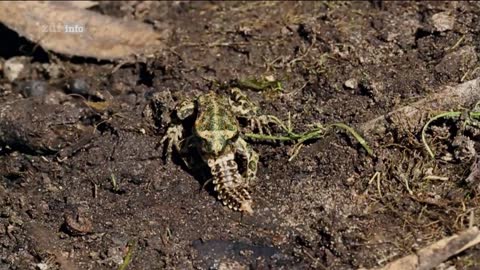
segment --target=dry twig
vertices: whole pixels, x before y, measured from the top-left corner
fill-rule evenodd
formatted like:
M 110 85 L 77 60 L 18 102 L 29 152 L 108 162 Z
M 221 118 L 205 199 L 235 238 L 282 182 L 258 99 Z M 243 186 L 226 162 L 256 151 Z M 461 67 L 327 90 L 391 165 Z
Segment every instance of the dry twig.
M 420 250 L 414 254 L 409 255 L 394 261 L 381 268 L 375 268 L 370 270 L 425 270 L 432 269 L 448 259 L 448 258 L 480 243 L 480 232 L 478 227 L 473 227 L 460 233 L 440 240 Z

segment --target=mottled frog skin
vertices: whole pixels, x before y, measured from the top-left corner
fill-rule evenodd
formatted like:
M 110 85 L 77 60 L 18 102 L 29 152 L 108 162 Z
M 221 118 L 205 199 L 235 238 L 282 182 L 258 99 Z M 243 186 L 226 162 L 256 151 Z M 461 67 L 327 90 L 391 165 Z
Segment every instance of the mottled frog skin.
M 258 115 L 258 109 L 237 87 L 230 91 L 231 96 L 227 98 L 212 91 L 201 95 L 192 100 L 187 100 L 177 105 L 175 109 L 179 121 L 169 127 L 161 142 L 167 142 L 167 158 L 171 157 L 172 149 L 176 149 L 177 153 L 188 155 L 189 149 L 196 149 L 205 163 L 210 169 L 212 176 L 212 181 L 219 200 L 225 205 L 234 210 L 252 213 L 252 201 L 249 190 L 255 178 L 259 156 L 242 137 L 241 128 L 237 118 L 244 118 L 260 127 L 265 119 Z M 185 138 L 182 122 L 189 117 L 194 117 L 194 124 L 192 128 L 192 135 Z M 235 154 L 240 155 L 246 162 L 246 168 L 244 173 L 240 174 L 238 166 L 235 160 Z

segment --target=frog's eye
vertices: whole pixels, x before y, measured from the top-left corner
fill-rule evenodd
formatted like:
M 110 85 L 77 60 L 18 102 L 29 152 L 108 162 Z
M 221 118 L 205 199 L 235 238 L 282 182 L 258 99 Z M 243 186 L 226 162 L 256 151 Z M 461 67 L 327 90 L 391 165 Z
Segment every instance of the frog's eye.
M 235 134 L 231 139 L 231 141 L 235 141 L 239 138 L 240 134 L 240 132 L 236 132 Z
M 184 101 L 179 104 L 179 105 L 176 113 L 179 119 L 182 120 L 183 120 L 192 115 L 195 111 L 195 104 L 192 102 L 188 101 Z
M 210 152 L 211 146 L 210 144 L 206 139 L 202 138 L 201 141 L 201 149 L 202 151 L 207 153 Z

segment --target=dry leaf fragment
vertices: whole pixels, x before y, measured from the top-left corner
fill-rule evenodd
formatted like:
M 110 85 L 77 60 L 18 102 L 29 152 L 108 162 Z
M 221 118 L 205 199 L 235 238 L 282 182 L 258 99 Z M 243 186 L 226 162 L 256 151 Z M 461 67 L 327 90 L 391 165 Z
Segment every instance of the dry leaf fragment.
M 97 1 L 50 1 L 48 2 L 55 3 L 68 4 L 79 8 L 86 9 L 99 5 Z
M 390 263 L 383 267 L 370 270 L 427 270 L 432 269 L 450 257 L 463 251 L 480 243 L 480 232 L 478 227 L 473 227 L 452 236 L 444 238 L 424 248 L 413 254 L 401 258 Z
M 111 105 L 111 103 L 107 101 L 97 102 L 85 101 L 86 104 L 97 112 L 103 112 L 107 110 Z
M 45 49 L 71 56 L 93 57 L 98 59 L 113 60 L 126 59 L 134 55 L 151 53 L 160 50 L 163 46 L 161 39 L 164 38 L 160 33 L 156 32 L 148 25 L 133 21 L 125 21 L 96 13 L 92 11 L 83 9 L 65 2 L 55 2 L 27 1 L 23 2 L 9 1 L 2 1 L 0 5 L 0 22 L 29 40 L 40 45 Z

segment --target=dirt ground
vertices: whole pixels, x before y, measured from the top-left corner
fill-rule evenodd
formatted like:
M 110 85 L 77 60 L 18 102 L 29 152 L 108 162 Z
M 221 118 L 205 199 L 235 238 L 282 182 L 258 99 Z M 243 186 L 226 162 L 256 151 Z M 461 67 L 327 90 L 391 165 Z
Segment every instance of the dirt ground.
M 171 93 L 176 98 L 211 89 L 221 93 L 240 82 L 272 78 L 280 83 L 263 91 L 243 89 L 266 112 L 286 121 L 290 113 L 295 130 L 306 131 L 310 124 L 341 122 L 355 128 L 368 121 L 424 97 L 445 85 L 454 85 L 479 77 L 480 27 L 480 6 L 479 2 L 217 2 L 134 2 L 103 2 L 91 9 L 107 15 L 150 23 L 169 33 L 168 48 L 142 63 L 124 65 L 114 72 L 115 63 L 79 58 L 69 58 L 45 51 L 1 26 L 0 64 L 15 56 L 26 56 L 27 67 L 13 83 L 0 76 L 0 269 L 121 269 L 130 256 L 129 269 L 350 269 L 377 267 L 463 229 L 478 221 L 480 201 L 471 187 L 464 182 L 474 159 L 457 157 L 452 142 L 458 132 L 453 121 L 436 122 L 427 137 L 435 146 L 437 160 L 430 160 L 419 138 L 420 127 L 411 128 L 392 123 L 382 138 L 362 134 L 376 153 L 372 158 L 353 137 L 343 131 L 330 133 L 322 139 L 307 142 L 296 158 L 289 162 L 291 144 L 249 142 L 260 155 L 257 182 L 252 191 L 254 214 L 250 216 L 224 208 L 209 186 L 202 189 L 203 181 L 200 176 L 185 169 L 180 162 L 165 162 L 159 142 L 169 121 L 166 113 L 153 119 L 149 113 L 154 93 Z M 473 248 L 451 259 L 438 269 L 480 269 L 480 249 Z M 476 132 L 465 134 L 478 150 Z M 426 179 L 425 174 L 439 177 Z

